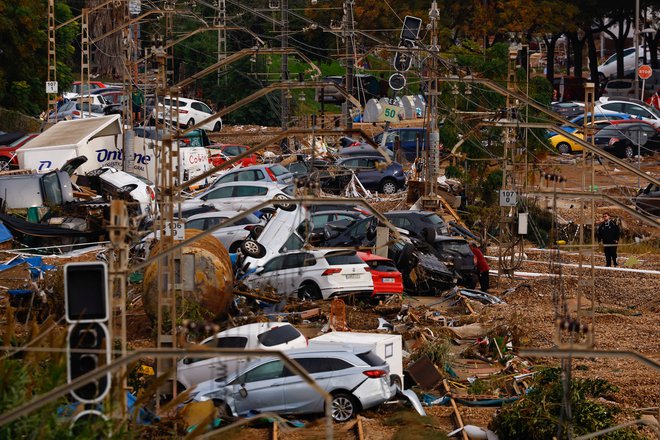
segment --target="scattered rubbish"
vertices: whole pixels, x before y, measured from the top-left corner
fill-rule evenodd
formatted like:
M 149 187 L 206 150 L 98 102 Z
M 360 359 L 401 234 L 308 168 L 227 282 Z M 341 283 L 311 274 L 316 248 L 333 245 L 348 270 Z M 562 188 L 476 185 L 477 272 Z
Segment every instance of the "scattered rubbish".
M 409 400 L 413 407 L 418 413 L 420 415 L 425 417 L 427 415 L 417 395 L 413 391 L 408 389 L 409 390 L 399 390 L 399 392 Z
M 385 330 L 392 331 L 394 330 L 394 326 L 384 319 L 379 317 L 378 320 L 379 326 L 378 324 L 377 330 Z
M 407 372 L 410 376 L 422 389 L 427 390 L 433 389 L 443 381 L 442 376 L 428 356 L 424 355 L 406 369 Z

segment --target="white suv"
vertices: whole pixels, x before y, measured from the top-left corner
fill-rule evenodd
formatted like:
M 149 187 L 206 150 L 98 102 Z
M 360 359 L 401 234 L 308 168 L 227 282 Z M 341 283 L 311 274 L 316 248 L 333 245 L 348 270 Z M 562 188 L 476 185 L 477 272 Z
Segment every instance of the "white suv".
M 602 96 L 596 104 L 595 108 L 596 112 L 606 110 L 621 113 L 629 114 L 636 118 L 643 120 L 652 124 L 657 128 L 660 128 L 660 110 L 648 105 L 640 100 L 630 98 L 618 97 L 608 98 Z
M 178 110 L 179 124 L 187 127 L 191 127 L 211 117 L 215 112 L 211 110 L 209 106 L 203 102 L 186 98 L 178 98 Z M 170 118 L 170 113 L 176 111 L 177 106 L 177 102 L 168 96 L 160 99 L 154 110 L 154 117 L 161 122 L 164 118 L 167 122 Z M 200 128 L 217 132 L 221 130 L 222 126 L 222 119 L 218 117 L 205 122 Z M 171 119 L 176 121 L 176 114 L 172 114 Z

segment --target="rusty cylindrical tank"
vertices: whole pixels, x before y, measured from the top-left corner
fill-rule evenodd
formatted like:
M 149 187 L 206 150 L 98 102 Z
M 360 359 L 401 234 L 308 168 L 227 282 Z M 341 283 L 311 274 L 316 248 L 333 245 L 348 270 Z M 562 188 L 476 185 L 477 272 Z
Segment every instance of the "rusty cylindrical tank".
M 224 317 L 229 310 L 233 297 L 233 273 L 229 254 L 220 241 L 211 235 L 206 235 L 182 249 L 181 254 L 182 280 L 183 292 L 182 297 L 177 297 L 177 313 L 179 319 L 212 320 Z M 145 269 L 143 285 L 143 302 L 146 313 L 154 323 L 157 318 L 158 284 L 158 263 L 154 262 Z M 163 241 L 156 244 L 150 252 L 151 256 L 157 255 L 163 247 Z M 186 240 L 199 234 L 199 230 L 186 230 Z M 166 263 L 168 257 L 163 257 L 162 262 Z M 169 248 L 172 244 L 166 244 L 164 248 Z

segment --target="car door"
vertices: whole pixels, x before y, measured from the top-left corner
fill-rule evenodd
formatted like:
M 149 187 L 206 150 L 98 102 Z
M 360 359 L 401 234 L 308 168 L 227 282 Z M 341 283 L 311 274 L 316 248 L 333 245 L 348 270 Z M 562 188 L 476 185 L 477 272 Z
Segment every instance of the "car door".
M 243 416 L 252 411 L 259 412 L 285 412 L 286 408 L 284 394 L 284 387 L 285 375 L 288 370 L 285 370 L 284 365 L 281 360 L 273 360 L 260 365 L 241 375 L 236 380 L 232 382 L 232 395 L 236 411 L 239 415 Z
M 358 169 L 357 176 L 360 181 L 364 186 L 369 188 L 373 188 L 377 187 L 379 183 L 383 176 L 383 172 L 378 170 L 376 166 L 377 159 L 360 158 L 358 164 L 359 168 Z
M 255 205 L 262 201 L 264 196 L 268 195 L 268 189 L 263 187 L 247 185 L 237 185 L 232 187 L 233 189 L 232 197 L 230 205 L 234 210 L 243 210 Z
M 277 256 L 265 263 L 262 270 L 258 273 L 252 273 L 246 277 L 245 281 L 250 287 L 262 289 L 270 287 L 274 288 L 279 293 L 283 286 L 280 286 L 280 271 L 283 266 L 285 256 Z
M 231 356 L 205 357 L 196 357 L 192 355 L 183 359 L 179 368 L 178 375 L 178 380 L 185 385 L 194 385 L 212 379 L 216 379 L 232 373 L 236 370 L 239 360 Z M 202 345 L 209 348 L 246 348 L 248 338 L 243 336 L 224 336 L 206 341 Z
M 324 405 L 324 399 L 317 391 L 300 376 L 288 371 L 283 383 L 284 398 L 286 405 L 286 412 L 293 414 L 311 413 L 323 411 Z M 326 390 L 332 378 L 333 372 L 333 358 L 323 357 L 295 357 L 294 360 L 305 370 L 306 370 L 320 388 Z

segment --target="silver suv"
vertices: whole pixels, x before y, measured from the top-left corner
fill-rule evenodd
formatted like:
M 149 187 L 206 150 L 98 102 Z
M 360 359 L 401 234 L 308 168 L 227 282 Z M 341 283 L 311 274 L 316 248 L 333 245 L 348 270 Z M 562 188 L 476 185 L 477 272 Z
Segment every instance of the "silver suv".
M 273 412 L 285 414 L 311 414 L 324 412 L 324 399 L 302 378 L 289 370 L 280 359 L 269 357 L 250 362 L 240 371 L 200 383 L 193 393 L 193 400 L 198 401 L 212 400 L 217 407 L 235 416 L 244 416 L 252 412 Z M 367 347 L 351 347 L 334 344 L 315 344 L 314 347 L 286 351 L 287 356 L 300 364 L 320 386 L 332 395 L 332 417 L 337 422 L 346 422 L 360 410 L 376 406 L 390 399 L 396 392 L 396 385 L 391 383 L 388 364 Z

